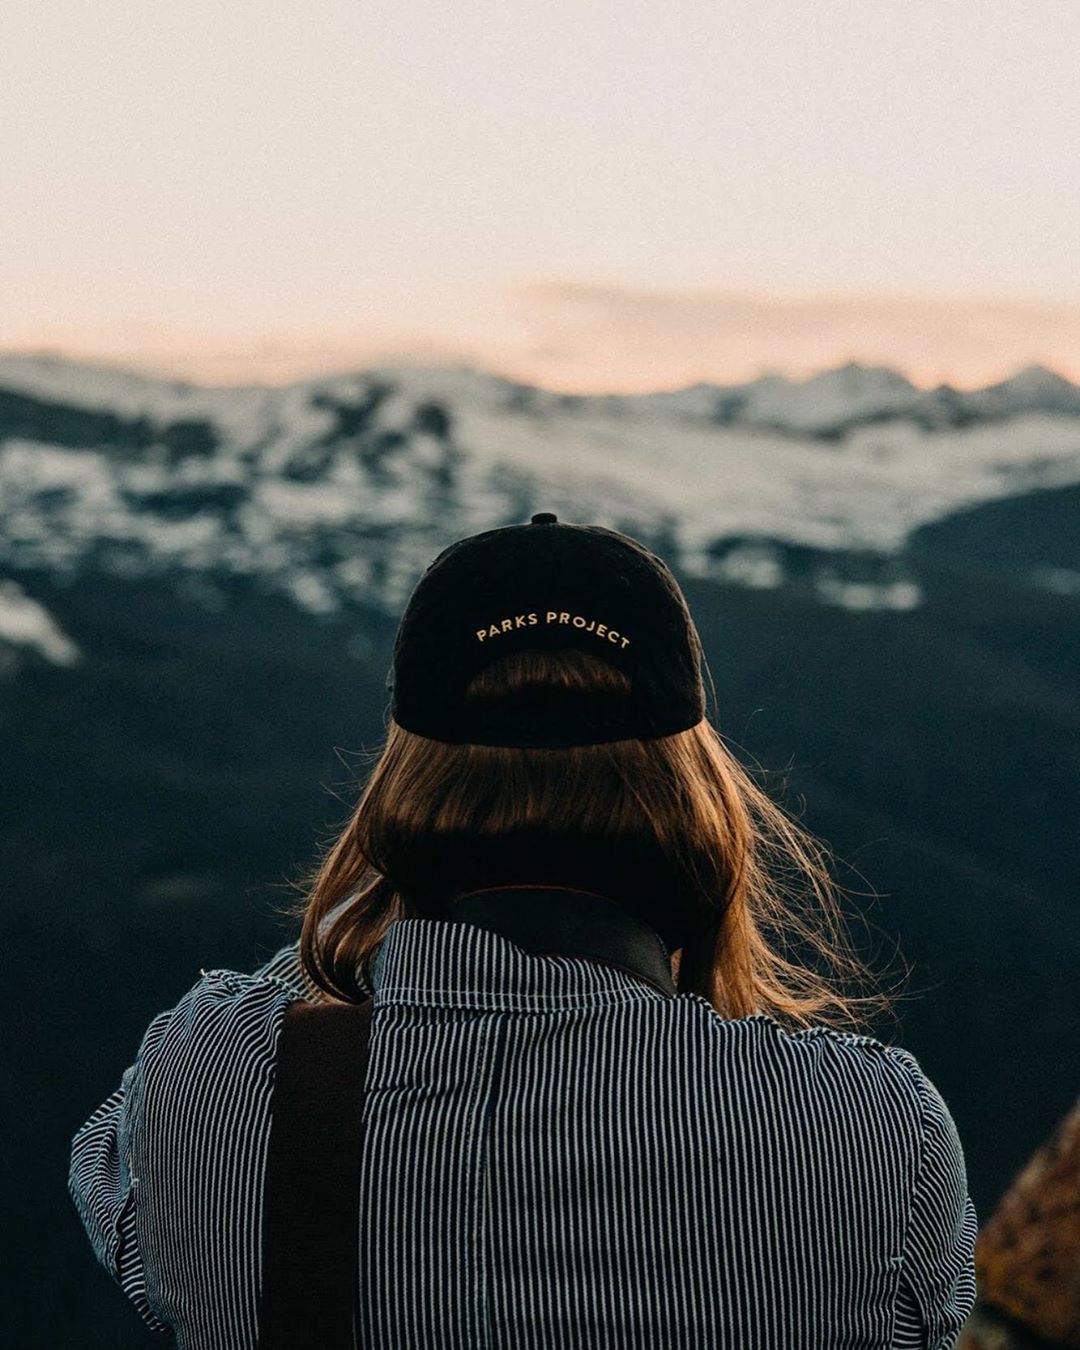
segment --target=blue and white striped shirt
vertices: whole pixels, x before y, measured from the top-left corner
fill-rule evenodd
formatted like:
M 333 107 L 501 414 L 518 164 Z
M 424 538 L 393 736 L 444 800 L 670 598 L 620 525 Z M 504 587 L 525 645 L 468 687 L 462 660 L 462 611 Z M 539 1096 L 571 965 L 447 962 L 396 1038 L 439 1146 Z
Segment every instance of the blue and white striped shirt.
M 974 1302 L 975 1217 L 956 1128 L 944 1101 L 910 1053 L 871 1038 L 821 1027 L 791 1032 L 765 1014 L 726 1020 L 696 993 L 671 996 L 625 969 L 571 956 L 533 955 L 485 927 L 407 917 L 390 925 L 372 967 L 373 1015 L 358 1218 L 358 1260 L 363 1263 L 360 1345 L 385 1350 L 876 1350 L 886 1347 L 950 1348 Z M 175 1007 L 155 1017 L 120 1085 L 73 1136 L 69 1189 L 96 1254 L 151 1328 L 175 1332 L 180 1350 L 255 1350 L 260 1275 L 262 1194 L 278 1033 L 292 999 L 325 997 L 304 981 L 294 943 L 254 974 L 209 970 Z

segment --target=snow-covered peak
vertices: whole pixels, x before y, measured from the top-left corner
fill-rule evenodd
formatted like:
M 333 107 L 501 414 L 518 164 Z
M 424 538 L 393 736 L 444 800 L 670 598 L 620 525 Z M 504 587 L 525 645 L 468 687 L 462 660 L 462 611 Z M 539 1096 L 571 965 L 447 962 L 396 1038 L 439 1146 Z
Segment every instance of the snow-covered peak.
M 688 574 L 731 576 L 730 541 L 898 557 L 912 529 L 968 505 L 1041 487 L 1080 482 L 1080 412 L 1062 400 L 1080 393 L 1060 378 L 1020 372 L 1012 411 L 1002 386 L 982 392 L 986 412 L 976 412 L 977 395 L 919 390 L 893 369 L 851 364 L 796 382 L 773 373 L 739 386 L 698 386 L 665 394 L 587 397 L 555 393 L 461 366 L 388 365 L 278 387 L 204 388 L 43 356 L 0 358 L 0 563 L 74 573 L 86 565 L 138 573 L 258 575 L 316 613 L 355 599 L 395 612 L 426 563 L 444 544 L 480 529 L 526 519 L 537 509 L 627 530 L 655 546 Z M 820 591 L 832 603 L 908 604 L 904 575 L 885 568 L 880 577 L 841 578 Z M 1034 396 L 1042 388 L 1059 401 L 1047 411 Z M 769 575 L 783 563 L 770 554 Z
M 745 387 L 747 402 L 744 415 L 747 419 L 794 430 L 811 431 L 907 411 L 917 403 L 920 392 L 899 372 L 883 366 L 865 366 L 852 362 L 798 381 L 774 378 L 754 382 Z
M 1031 395 L 1049 391 L 1057 393 L 1076 388 L 1064 377 L 1040 363 L 1031 363 L 993 388 L 1008 390 L 1016 394 Z
M 232 437 L 242 436 L 245 425 L 255 434 L 320 396 L 339 401 L 355 400 L 374 388 L 390 388 L 409 399 L 425 398 L 546 416 L 571 410 L 644 417 L 656 416 L 790 431 L 796 434 L 843 434 L 860 425 L 904 417 L 924 425 L 939 425 L 943 400 L 965 421 L 1000 418 L 1033 411 L 1080 413 L 1080 388 L 1047 367 L 1032 363 L 1007 379 L 978 390 L 920 389 L 893 367 L 850 362 L 797 380 L 771 370 L 749 381 L 727 385 L 709 382 L 641 395 L 565 394 L 486 372 L 464 364 L 386 363 L 283 385 L 205 386 L 157 377 L 111 365 L 76 361 L 51 352 L 0 353 L 0 388 L 50 401 L 165 422 L 203 417 L 223 424 Z
M 1031 364 L 1004 380 L 972 395 L 973 406 L 987 411 L 1014 412 L 1029 410 L 1080 412 L 1080 389 L 1061 375 L 1040 364 Z
M 199 399 L 208 391 L 184 381 L 169 381 L 120 366 L 70 359 L 58 353 L 45 351 L 21 353 L 0 352 L 0 386 L 44 399 L 121 413 L 157 412 L 190 398 Z
M 773 371 L 746 382 L 726 385 L 702 381 L 683 388 L 636 396 L 615 396 L 583 401 L 619 411 L 735 426 L 756 427 L 835 440 L 859 427 L 895 420 L 908 420 L 926 429 L 964 425 L 983 420 L 994 421 L 1031 412 L 1080 414 L 1080 389 L 1065 378 L 1041 366 L 1029 366 L 1010 379 L 982 390 L 960 391 L 948 386 L 922 390 L 892 367 L 851 362 L 795 380 Z

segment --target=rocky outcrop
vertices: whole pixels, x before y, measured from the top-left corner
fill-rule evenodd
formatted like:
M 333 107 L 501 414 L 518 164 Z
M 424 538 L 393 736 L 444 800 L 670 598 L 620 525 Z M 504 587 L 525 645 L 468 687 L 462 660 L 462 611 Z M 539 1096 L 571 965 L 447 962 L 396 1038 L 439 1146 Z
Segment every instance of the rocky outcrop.
M 1080 1101 L 1049 1140 L 1019 1174 L 978 1236 L 976 1266 L 980 1301 L 956 1346 L 956 1350 L 1080 1350 Z

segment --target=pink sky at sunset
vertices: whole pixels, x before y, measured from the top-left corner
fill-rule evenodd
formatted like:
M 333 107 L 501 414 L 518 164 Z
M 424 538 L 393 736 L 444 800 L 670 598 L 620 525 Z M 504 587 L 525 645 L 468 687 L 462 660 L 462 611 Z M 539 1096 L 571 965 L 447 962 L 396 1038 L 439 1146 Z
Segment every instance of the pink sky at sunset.
M 6 36 L 20 58 L 6 74 L 0 105 L 5 166 L 0 195 L 0 352 L 47 351 L 214 383 L 287 380 L 393 361 L 463 362 L 548 387 L 580 391 L 665 389 L 701 380 L 735 382 L 772 369 L 796 376 L 849 360 L 895 366 L 919 384 L 983 385 L 1036 361 L 1080 381 L 1080 83 L 1075 76 L 1080 10 L 1067 1 L 912 0 L 901 9 L 845 0 L 731 0 L 723 5 L 637 0 L 582 6 L 574 0 L 480 0 L 464 8 L 435 0 L 333 0 L 301 10 L 283 0 L 191 0 L 165 10 L 120 0 L 45 0 L 14 12 Z
M 632 391 L 677 387 L 703 380 L 734 383 L 773 369 L 796 377 L 851 360 L 896 366 L 921 386 L 946 382 L 973 388 L 1006 377 L 1028 363 L 1042 363 L 1080 383 L 1080 303 L 856 294 L 796 296 L 539 281 L 515 286 L 443 289 L 412 328 L 375 322 L 325 324 L 310 332 L 288 330 L 256 339 L 239 336 L 228 342 L 151 327 L 65 339 L 59 332 L 39 348 L 211 384 L 284 381 L 396 361 L 466 363 L 522 381 L 575 392 Z M 403 299 L 395 311 L 409 311 Z

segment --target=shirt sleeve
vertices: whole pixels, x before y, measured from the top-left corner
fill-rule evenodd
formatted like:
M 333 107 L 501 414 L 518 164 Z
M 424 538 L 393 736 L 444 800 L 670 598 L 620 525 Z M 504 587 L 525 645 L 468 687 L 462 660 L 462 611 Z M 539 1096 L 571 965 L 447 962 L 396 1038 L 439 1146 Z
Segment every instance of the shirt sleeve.
M 140 1230 L 161 1217 L 159 1145 L 147 1153 L 146 1122 L 148 1107 L 159 1117 L 182 1119 L 188 1094 L 195 1092 L 202 1072 L 216 1073 L 215 1095 L 207 1095 L 207 1104 L 228 1101 L 230 1078 L 257 1075 L 258 1084 L 265 1088 L 266 1070 L 274 1055 L 273 1032 L 290 1001 L 303 995 L 299 964 L 293 981 L 275 971 L 290 965 L 286 947 L 253 977 L 230 971 L 202 971 L 200 981 L 171 1009 L 158 1013 L 144 1034 L 134 1061 L 124 1072 L 118 1086 L 73 1135 L 67 1189 L 98 1261 L 115 1280 L 152 1331 L 174 1330 L 154 1294 L 162 1275 L 139 1243 Z M 252 1094 L 261 1108 L 266 1106 L 266 1092 Z M 170 1168 L 181 1168 L 185 1160 L 170 1160 Z M 266 1026 L 265 1034 L 251 1029 Z
M 160 1040 L 173 1014 L 173 1009 L 155 1016 L 144 1036 L 134 1063 L 123 1072 L 120 1085 L 73 1135 L 67 1189 L 98 1261 L 121 1287 L 149 1328 L 166 1333 L 172 1329 L 155 1315 L 147 1299 L 145 1272 L 136 1241 L 134 1228 L 137 1185 L 131 1166 L 133 1125 L 139 1109 L 144 1059 Z
M 916 1173 L 903 1256 L 894 1346 L 922 1350 L 952 1350 L 976 1298 L 974 1252 L 977 1229 L 976 1211 L 968 1192 L 965 1160 L 955 1123 L 943 1098 L 911 1053 L 893 1046 L 892 1053 L 905 1066 L 918 1098 L 921 1127 Z
M 145 1123 L 148 1109 L 165 1116 L 182 1112 L 183 1105 L 169 1097 L 171 1082 L 194 1084 L 205 1069 L 218 1077 L 208 1101 L 229 1100 L 228 1084 L 235 1078 L 237 1092 L 246 1092 L 252 1112 L 268 1112 L 267 1081 L 275 1051 L 275 1035 L 286 1005 L 296 997 L 321 1003 L 330 997 L 311 982 L 301 967 L 298 939 L 283 946 L 251 976 L 225 969 L 200 970 L 200 980 L 174 1007 L 158 1014 L 146 1030 L 133 1063 L 124 1071 L 119 1085 L 74 1134 L 70 1149 L 67 1189 L 98 1261 L 117 1282 L 151 1330 L 166 1332 L 173 1328 L 155 1294 L 162 1273 L 155 1268 L 153 1254 L 140 1248 L 139 1236 L 161 1222 L 178 1223 L 183 1216 L 170 1211 L 162 1220 L 161 1181 L 161 1160 L 148 1162 Z M 206 1131 L 238 1128 L 232 1115 L 227 1122 L 205 1122 Z M 177 1178 L 169 1177 L 175 1199 Z

